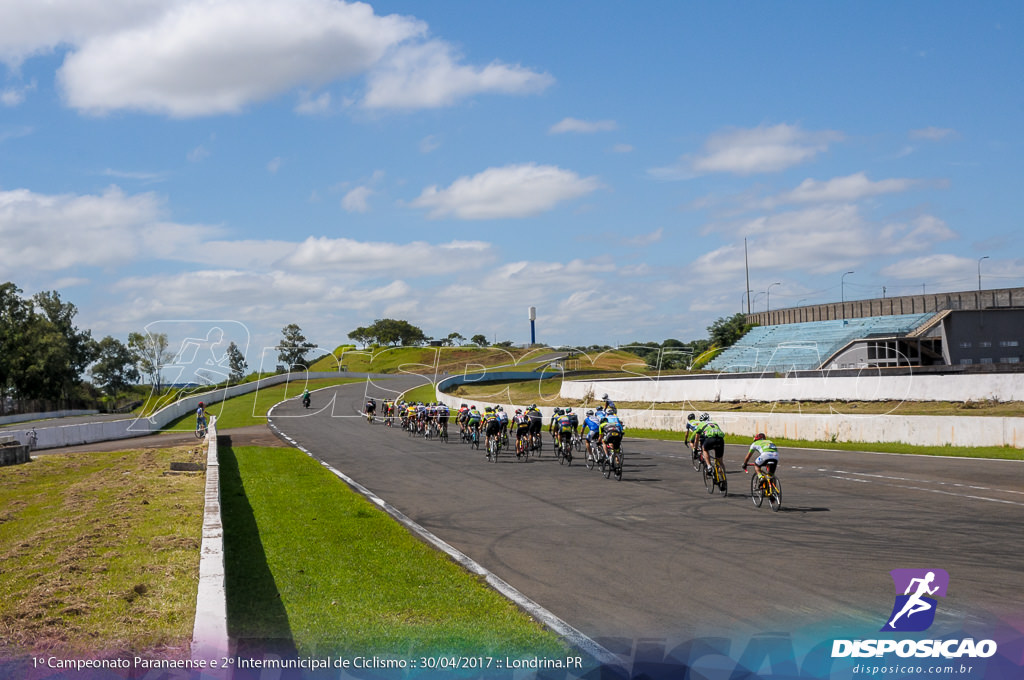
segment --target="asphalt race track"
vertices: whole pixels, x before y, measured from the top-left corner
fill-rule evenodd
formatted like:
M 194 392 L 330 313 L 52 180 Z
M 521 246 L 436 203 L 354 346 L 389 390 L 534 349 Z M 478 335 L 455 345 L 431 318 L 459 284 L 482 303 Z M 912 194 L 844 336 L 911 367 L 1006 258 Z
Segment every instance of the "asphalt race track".
M 507 452 L 496 464 L 458 441 L 457 425 L 448 445 L 413 437 L 357 416 L 367 392 L 379 401 L 423 380 L 398 378 L 367 384 L 344 385 L 313 392 L 313 408 L 305 412 L 296 398 L 274 408 L 273 423 L 320 459 L 347 475 L 574 627 L 614 651 L 645 639 L 686 640 L 712 635 L 735 637 L 777 631 L 810 631 L 820 637 L 879 631 L 893 607 L 893 584 L 888 571 L 898 568 L 940 568 L 950 573 L 949 593 L 938 609 L 936 626 L 993 625 L 1020 613 L 1019 589 L 1024 539 L 1024 462 L 979 460 L 808 450 L 783 450 L 779 472 L 783 493 L 782 511 L 754 507 L 749 496 L 749 476 L 740 469 L 745 448 L 727 447 L 728 496 L 709 495 L 681 443 L 630 439 L 627 432 L 623 480 L 607 480 L 577 460 L 568 468 L 555 462 L 548 437 L 543 455 L 523 463 Z

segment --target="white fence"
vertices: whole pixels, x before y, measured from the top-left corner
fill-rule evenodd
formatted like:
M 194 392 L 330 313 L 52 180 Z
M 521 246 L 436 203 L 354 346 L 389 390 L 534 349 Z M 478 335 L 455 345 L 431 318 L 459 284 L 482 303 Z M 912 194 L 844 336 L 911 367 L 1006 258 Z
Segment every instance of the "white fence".
M 40 427 L 35 429 L 37 440 L 35 449 L 55 448 L 104 441 L 130 438 L 158 433 L 177 419 L 196 411 L 200 401 L 210 404 L 285 382 L 296 382 L 303 383 L 308 380 L 324 378 L 355 377 L 359 376 L 334 372 L 323 372 L 309 373 L 304 372 L 275 375 L 253 382 L 219 389 L 209 392 L 191 395 L 165 407 L 148 418 L 129 418 L 121 420 Z

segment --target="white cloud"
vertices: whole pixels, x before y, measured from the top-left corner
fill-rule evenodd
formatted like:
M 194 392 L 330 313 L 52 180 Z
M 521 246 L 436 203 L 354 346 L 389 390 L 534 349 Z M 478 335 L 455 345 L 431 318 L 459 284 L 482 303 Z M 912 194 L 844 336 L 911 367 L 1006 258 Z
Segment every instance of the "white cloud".
M 732 235 L 748 237 L 751 269 L 770 269 L 780 271 L 802 271 L 814 274 L 830 274 L 879 257 L 921 252 L 930 248 L 934 243 L 955 238 L 956 234 L 941 220 L 931 216 L 921 216 L 909 223 L 892 223 L 880 225 L 865 219 L 854 204 L 816 206 L 721 226 Z M 742 269 L 744 260 L 742 244 L 729 244 L 701 256 L 694 262 L 705 283 L 726 280 Z
M 404 109 L 437 108 L 449 106 L 464 98 L 480 93 L 524 94 L 540 92 L 555 82 L 550 75 L 533 71 L 524 67 L 493 62 L 483 68 L 459 64 L 460 59 L 451 46 L 439 40 L 432 40 L 424 43 L 404 45 L 398 48 L 368 75 L 368 90 L 362 102 L 363 107 L 374 109 Z
M 593 192 L 601 185 L 596 177 L 580 178 L 576 173 L 553 166 L 545 166 L 529 163 L 488 169 L 473 176 L 459 178 L 447 188 L 428 187 L 412 202 L 412 206 L 430 209 L 430 218 L 453 216 L 460 219 L 494 219 L 531 217 L 552 209 L 559 203 L 575 199 Z
M 199 162 L 210 156 L 210 151 L 203 145 L 199 145 L 187 153 L 187 158 L 191 163 Z
M 934 280 L 939 273 L 942 277 L 965 275 L 974 270 L 977 261 L 972 258 L 966 258 L 948 254 L 932 254 L 924 256 L 902 260 L 882 269 L 880 273 L 884 278 L 895 278 L 905 280 L 923 281 Z
M 309 237 L 278 262 L 280 266 L 297 271 L 323 271 L 354 272 L 386 275 L 398 271 L 407 276 L 437 273 L 437 262 L 452 258 L 456 253 L 471 254 L 460 262 L 466 267 L 482 266 L 490 259 L 491 247 L 488 243 L 477 241 L 454 241 L 436 246 L 425 242 L 414 242 L 403 244 L 380 242 L 362 242 L 345 238 Z
M 612 151 L 616 153 L 629 153 L 634 151 L 634 146 L 627 144 L 621 143 L 613 146 Z
M 612 131 L 618 128 L 615 120 L 588 121 L 567 117 L 549 129 L 549 134 L 574 133 L 593 133 L 607 131 Z
M 33 81 L 21 87 L 10 88 L 0 91 L 0 105 L 11 108 L 21 105 L 26 99 L 27 93 L 36 89 L 36 80 Z
M 326 92 L 321 93 L 315 96 L 307 91 L 300 92 L 299 101 L 294 110 L 297 113 L 305 115 L 320 115 L 328 113 L 331 107 L 332 98 L 330 93 Z
M 109 34 L 155 18 L 173 4 L 173 0 L 105 0 L 101 2 L 83 2 L 79 0 L 7 0 L 0 4 L 0 59 L 17 68 L 25 58 L 50 51 L 62 44 L 76 44 L 92 36 Z
M 912 130 L 909 135 L 913 139 L 923 139 L 936 141 L 947 138 L 956 134 L 955 130 L 947 128 L 927 127 L 927 128 Z
M 664 228 L 659 228 L 652 232 L 644 234 L 638 234 L 624 240 L 627 245 L 642 247 L 651 245 L 659 242 L 663 239 L 664 232 Z
M 684 179 L 703 174 L 720 172 L 743 175 L 781 171 L 810 161 L 828 149 L 830 143 L 842 140 L 844 135 L 835 131 L 806 131 L 795 125 L 780 124 L 773 126 L 761 126 L 751 129 L 736 129 L 714 134 L 707 141 L 700 155 L 683 157 L 678 165 L 650 170 L 652 176 L 662 179 Z
M 21 189 L 0 192 L 0 239 L 4 244 L 4 262 L 0 264 L 10 272 L 37 270 L 51 271 L 80 266 L 100 266 L 121 264 L 141 255 L 157 258 L 170 256 L 188 248 L 190 242 L 198 241 L 199 228 L 161 222 L 164 201 L 153 193 L 126 195 L 117 187 L 111 187 L 99 195 L 44 195 Z
M 280 157 L 276 157 L 269 161 L 266 167 L 268 172 L 272 174 L 276 174 L 280 168 L 283 162 Z
M 359 186 L 349 191 L 342 199 L 342 207 L 348 212 L 364 213 L 369 211 L 369 206 L 368 199 L 375 192 L 367 186 Z
M 435 135 L 429 135 L 421 140 L 419 144 L 419 149 L 421 153 L 430 153 L 440 148 L 441 144 L 440 138 Z
M 809 178 L 805 180 L 796 188 L 766 201 L 769 206 L 792 203 L 854 202 L 868 197 L 892 193 L 902 193 L 923 184 L 918 180 L 899 178 L 871 181 L 863 171 L 844 177 L 840 177 L 824 181 L 819 181 Z
M 211 0 L 172 3 L 163 14 L 129 26 L 119 26 L 115 32 L 87 35 L 67 57 L 58 74 L 67 102 L 75 108 L 95 113 L 129 109 L 185 117 L 238 112 L 248 104 L 272 97 L 299 86 L 316 86 L 367 71 L 394 46 L 427 30 L 423 23 L 402 16 L 377 16 L 369 5 L 328 0 Z

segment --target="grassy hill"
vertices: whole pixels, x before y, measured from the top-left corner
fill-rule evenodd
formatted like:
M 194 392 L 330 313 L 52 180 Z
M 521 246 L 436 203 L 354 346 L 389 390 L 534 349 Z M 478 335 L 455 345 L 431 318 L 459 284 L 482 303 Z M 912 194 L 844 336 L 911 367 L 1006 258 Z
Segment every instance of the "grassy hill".
M 421 374 L 448 373 L 460 373 L 467 369 L 472 370 L 510 365 L 515 366 L 515 370 L 535 370 L 539 365 L 534 360 L 542 354 L 550 354 L 550 350 L 535 350 L 469 347 L 379 347 L 354 350 L 351 345 L 342 345 L 329 356 L 318 360 L 309 369 L 313 371 L 335 371 L 340 366 L 350 372 L 395 373 L 404 372 Z

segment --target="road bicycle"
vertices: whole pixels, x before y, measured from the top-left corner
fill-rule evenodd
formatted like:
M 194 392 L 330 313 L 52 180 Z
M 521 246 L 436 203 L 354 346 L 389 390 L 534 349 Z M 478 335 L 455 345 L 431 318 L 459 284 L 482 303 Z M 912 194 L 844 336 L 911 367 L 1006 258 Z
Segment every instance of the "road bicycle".
M 533 432 L 530 436 L 530 451 L 536 456 L 540 456 L 543 448 L 543 438 L 540 432 Z
M 781 484 L 775 473 L 776 465 L 774 461 L 768 461 L 764 467 L 765 473 L 760 475 L 755 472 L 751 480 L 751 499 L 756 508 L 761 506 L 766 497 L 771 508 L 775 513 L 781 508 Z
M 623 469 L 623 455 L 619 443 L 612 446 L 612 452 L 610 457 L 606 456 L 602 461 L 601 465 L 602 473 L 607 480 L 613 475 L 617 481 L 621 481 Z
M 368 423 L 373 424 L 375 421 L 375 415 L 373 411 L 368 411 L 366 414 Z
M 556 453 L 560 464 L 571 466 L 573 455 L 573 446 L 571 438 L 564 438 L 557 440 Z
M 439 439 L 445 443 L 448 443 L 449 436 L 448 433 L 448 423 L 447 419 L 443 419 L 441 424 L 439 432 Z
M 195 432 L 195 436 L 199 439 L 203 439 L 206 437 L 208 430 L 207 426 L 205 422 L 199 421 L 196 426 Z
M 727 495 L 727 478 L 723 463 L 718 457 L 710 456 L 713 462 L 711 466 L 704 469 L 703 476 L 708 494 L 713 494 L 716 489 L 720 491 L 723 497 Z
M 701 456 L 701 451 L 699 443 L 699 438 L 694 440 L 692 447 L 692 464 L 696 472 L 702 473 L 705 467 Z
M 585 440 L 579 432 L 574 432 L 572 439 L 572 445 L 577 453 L 582 453 L 586 445 Z
M 587 439 L 586 444 L 585 464 L 588 470 L 594 469 L 595 465 L 602 464 L 605 457 L 602 448 L 596 444 Z
M 496 463 L 501 446 L 500 437 L 497 435 L 493 435 L 487 439 L 487 460 L 491 462 Z
M 522 461 L 526 461 L 529 455 L 527 439 L 528 439 L 528 436 L 516 437 L 516 452 L 515 454 L 518 460 Z
M 480 446 L 480 432 L 478 427 L 474 427 L 471 432 L 470 439 L 470 444 L 472 448 L 479 450 Z

